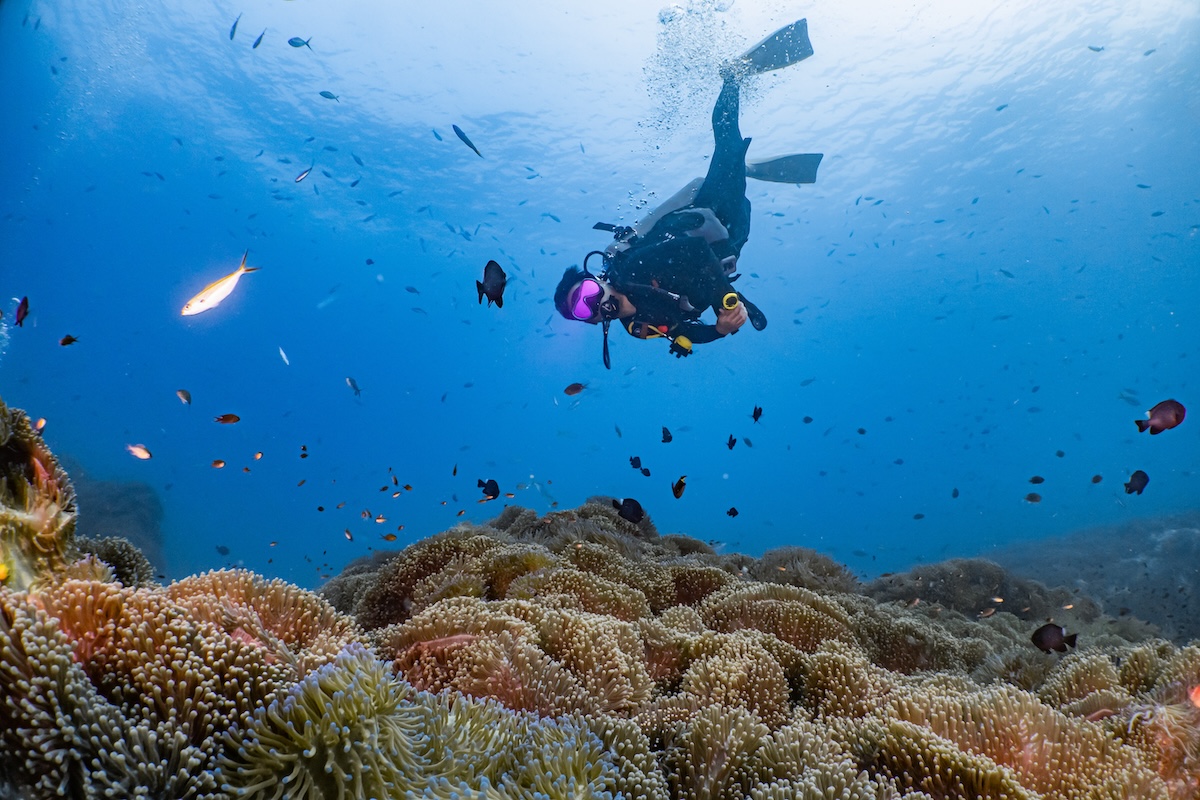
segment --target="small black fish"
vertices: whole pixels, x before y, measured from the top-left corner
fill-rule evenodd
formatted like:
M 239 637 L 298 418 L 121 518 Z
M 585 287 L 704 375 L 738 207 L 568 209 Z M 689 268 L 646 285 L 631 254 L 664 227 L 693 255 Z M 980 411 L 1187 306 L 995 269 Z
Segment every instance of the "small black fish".
M 763 411 L 762 407 L 754 406 L 752 413 L 752 419 L 754 423 L 758 423 L 762 415 Z
M 960 493 L 957 487 L 954 487 L 951 494 L 952 499 L 955 499 L 959 497 Z
M 631 467 L 635 469 L 641 469 L 641 460 L 639 456 L 632 456 L 629 460 Z
M 221 545 L 217 545 L 215 548 L 219 555 L 224 556 L 229 556 L 230 550 L 227 546 Z
M 1031 640 L 1039 649 L 1048 654 L 1052 651 L 1063 653 L 1067 652 L 1068 647 L 1076 647 L 1077 634 L 1067 635 L 1064 627 L 1051 623 L 1046 623 L 1037 629 L 1031 636 Z
M 478 303 L 482 303 L 485 295 L 487 295 L 489 308 L 494 301 L 498 308 L 503 308 L 503 293 L 506 286 L 507 277 L 505 272 L 497 262 L 489 259 L 484 269 L 483 282 L 475 281 L 478 295 Z
M 646 477 L 650 477 L 651 473 L 650 469 L 646 467 L 642 467 L 640 471 L 641 471 L 642 475 Z
M 643 520 L 645 513 L 642 507 L 638 501 L 632 498 L 626 498 L 619 502 L 613 498 L 612 505 L 617 511 L 620 517 L 634 524 L 638 524 Z
M 456 125 L 452 125 L 452 129 L 459 139 L 480 157 L 482 158 L 482 154 L 479 150 L 461 129 Z
M 481 479 L 477 479 L 477 486 L 483 490 L 484 497 L 488 500 L 492 500 L 500 495 L 498 484 L 494 479 L 488 479 L 486 482 Z
M 29 302 L 27 296 L 23 296 L 19 302 L 15 314 L 15 324 L 19 327 L 23 327 L 23 324 L 29 313 Z
M 1148 474 L 1141 470 L 1136 470 L 1130 477 L 1129 481 L 1124 484 L 1125 490 L 1127 494 L 1135 493 L 1141 495 L 1149 480 Z
M 726 443 L 727 447 L 731 450 L 736 446 L 737 440 L 731 433 Z
M 1038 475 L 1034 475 L 1029 479 L 1029 483 L 1036 485 L 1044 483 L 1044 478 Z
M 353 377 L 346 377 L 346 383 L 353 391 L 355 396 L 357 397 L 361 396 L 361 392 L 360 388 Z
M 742 437 L 741 441 L 745 444 L 748 449 L 753 447 L 752 441 L 746 437 Z
M 666 426 L 662 426 L 662 443 L 669 443 L 673 440 L 673 436 Z
M 265 34 L 265 29 L 256 39 L 252 46 L 252 49 L 257 49 L 261 43 Z
M 732 517 L 737 517 L 739 513 L 736 507 L 730 507 L 726 513 L 728 517 L 734 518 Z
M 672 491 L 675 498 L 678 499 L 682 496 L 686 487 L 686 475 L 682 475 L 672 486 Z
M 236 32 L 238 23 L 240 20 L 241 14 L 239 14 L 232 25 L 229 34 L 229 38 L 231 41 L 234 39 Z

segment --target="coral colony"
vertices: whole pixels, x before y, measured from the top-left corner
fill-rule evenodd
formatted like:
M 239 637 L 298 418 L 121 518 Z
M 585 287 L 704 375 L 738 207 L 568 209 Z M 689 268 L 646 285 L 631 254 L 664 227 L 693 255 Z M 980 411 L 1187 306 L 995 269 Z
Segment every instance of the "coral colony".
M 1032 798 L 1182 800 L 1200 792 L 1200 650 L 1153 638 L 1127 618 L 1119 624 L 1096 610 L 1055 620 L 1079 632 L 1077 651 L 1042 653 L 1030 640 L 1038 597 L 1013 604 L 998 596 L 987 613 L 954 607 L 981 575 L 965 560 L 938 576 L 939 592 L 917 603 L 920 578 L 868 590 L 843 569 L 815 552 L 792 547 L 756 558 L 717 554 L 697 539 L 657 533 L 648 516 L 635 525 L 618 515 L 609 497 L 545 516 L 514 506 L 485 526 L 465 525 L 349 567 L 318 594 L 244 571 L 217 571 L 158 586 L 146 559 L 128 543 L 74 538 L 76 507 L 71 484 L 24 413 L 0 406 L 0 797 L 294 798 L 300 800 L 367 798 L 628 798 L 632 800 Z

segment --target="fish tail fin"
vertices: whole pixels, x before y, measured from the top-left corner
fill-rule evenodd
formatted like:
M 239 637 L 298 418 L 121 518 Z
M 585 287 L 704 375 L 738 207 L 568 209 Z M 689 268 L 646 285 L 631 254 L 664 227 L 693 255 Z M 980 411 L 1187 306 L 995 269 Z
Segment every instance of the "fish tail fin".
M 483 283 L 477 280 L 476 284 L 478 296 L 478 303 L 481 304 L 485 293 L 485 291 Z
M 247 267 L 246 262 L 248 255 L 248 251 L 247 249 L 243 255 L 239 268 L 239 271 L 243 273 L 247 273 L 260 270 L 260 268 L 256 267 Z
M 1064 643 L 1068 646 L 1072 648 L 1076 647 L 1077 634 L 1074 633 L 1064 637 Z
M 1134 420 L 1139 432 L 1143 432 L 1150 426 L 1150 422 L 1146 420 Z

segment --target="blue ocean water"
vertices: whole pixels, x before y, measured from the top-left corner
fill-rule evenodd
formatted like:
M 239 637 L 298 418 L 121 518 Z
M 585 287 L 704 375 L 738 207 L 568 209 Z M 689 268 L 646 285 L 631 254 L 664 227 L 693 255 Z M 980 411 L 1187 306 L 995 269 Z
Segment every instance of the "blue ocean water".
M 593 494 L 638 498 L 659 527 L 753 554 L 788 543 L 826 551 L 864 576 L 1085 529 L 1195 510 L 1200 503 L 1200 427 L 1192 420 L 1160 436 L 1138 435 L 1132 421 L 1167 397 L 1197 407 L 1200 287 L 1200 8 L 1191 2 L 832 3 L 534 4 L 242 3 L 64 4 L 0 2 L 0 72 L 4 77 L 0 182 L 0 397 L 46 421 L 45 438 L 80 480 L 149 485 L 162 504 L 160 567 L 171 577 L 234 563 L 312 587 L 353 558 L 498 514 L 505 501 L 545 511 L 576 506 Z M 593 222 L 631 223 L 707 168 L 717 65 L 777 27 L 807 16 L 816 55 L 746 86 L 741 121 L 754 159 L 800 151 L 826 154 L 815 186 L 750 182 L 753 224 L 738 286 L 771 320 L 676 361 L 661 343 L 612 336 L 613 370 L 602 367 L 600 331 L 558 318 L 550 298 L 562 270 L 607 243 Z M 252 272 L 217 310 L 187 318 L 179 310 L 199 289 L 233 270 L 246 250 Z M 491 258 L 510 275 L 503 309 L 478 304 L 474 284 Z M 1128 495 L 1121 486 L 1137 468 L 1151 476 L 1144 495 Z M 515 495 L 480 504 L 479 478 Z M 14 327 L 16 299 L 29 297 L 30 317 Z M 482 158 L 455 138 L 453 124 L 470 136 Z M 648 479 L 628 465 L 634 455 L 653 471 Z M 675 500 L 670 485 L 684 474 L 688 490 Z M 131 443 L 150 449 L 149 461 L 130 456 Z

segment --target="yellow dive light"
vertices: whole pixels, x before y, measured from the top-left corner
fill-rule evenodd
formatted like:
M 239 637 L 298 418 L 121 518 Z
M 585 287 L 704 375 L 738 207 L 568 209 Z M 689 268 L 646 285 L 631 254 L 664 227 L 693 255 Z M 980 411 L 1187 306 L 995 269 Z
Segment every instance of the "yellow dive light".
M 723 308 L 726 310 L 733 310 L 739 303 L 739 298 L 737 292 L 730 292 L 725 294 L 722 301 Z

